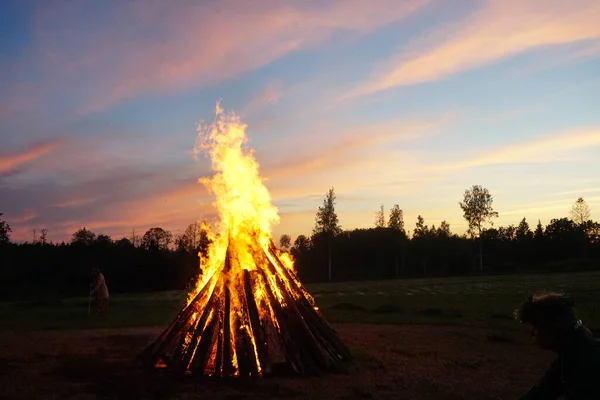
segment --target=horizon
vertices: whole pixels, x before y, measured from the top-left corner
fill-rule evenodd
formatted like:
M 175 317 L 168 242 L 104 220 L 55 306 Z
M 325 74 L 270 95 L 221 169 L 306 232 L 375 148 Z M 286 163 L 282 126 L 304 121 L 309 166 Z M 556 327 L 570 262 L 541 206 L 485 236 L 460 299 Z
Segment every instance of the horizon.
M 594 104 L 600 104 L 600 2 L 581 0 L 566 4 L 531 1 L 526 4 L 496 0 L 464 1 L 454 8 L 435 0 L 357 2 L 333 1 L 243 4 L 231 1 L 183 6 L 150 1 L 136 4 L 83 2 L 46 6 L 41 2 L 7 2 L 0 17 L 0 70 L 7 79 L 0 82 L 0 212 L 11 226 L 13 241 L 31 241 L 33 229 L 48 229 L 49 241 L 67 241 L 82 226 L 116 239 L 157 226 L 179 234 L 193 221 L 213 218 L 212 199 L 197 179 L 210 174 L 208 157 L 193 158 L 198 121 L 210 119 L 216 100 L 248 125 L 246 133 L 282 222 L 273 227 L 273 236 L 311 234 L 316 213 L 330 187 L 335 187 L 340 225 L 346 230 L 375 227 L 375 214 L 383 203 L 386 217 L 395 203 L 404 211 L 405 230 L 411 232 L 419 214 L 428 226 L 447 220 L 453 233 L 461 235 L 467 226 L 459 206 L 464 191 L 477 183 L 490 191 L 499 215 L 493 226 L 517 225 L 525 217 L 533 229 L 539 219 L 545 227 L 551 219 L 567 217 L 574 202 L 583 196 L 595 217 L 600 199 L 600 114 Z

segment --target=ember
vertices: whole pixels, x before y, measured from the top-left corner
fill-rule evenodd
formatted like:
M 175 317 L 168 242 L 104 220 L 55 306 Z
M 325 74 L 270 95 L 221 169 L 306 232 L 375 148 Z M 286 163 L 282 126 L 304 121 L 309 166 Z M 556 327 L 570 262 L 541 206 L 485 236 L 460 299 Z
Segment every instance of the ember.
M 187 304 L 169 326 L 143 353 L 144 358 L 151 366 L 173 368 L 177 373 L 224 377 L 263 376 L 283 370 L 302 375 L 315 374 L 324 371 L 342 371 L 351 359 L 349 351 L 321 314 L 312 297 L 304 288 L 294 272 L 293 261 L 288 254 L 279 252 L 275 247 L 271 238 L 271 226 L 280 219 L 259 173 L 259 167 L 251 151 L 244 149 L 246 127 L 234 113 L 227 114 L 217 105 L 215 121 L 207 126 L 200 125 L 198 149 L 209 152 L 215 176 L 199 180 L 217 196 L 214 205 L 221 217 L 215 233 L 209 233 L 211 244 L 195 289 L 189 294 Z

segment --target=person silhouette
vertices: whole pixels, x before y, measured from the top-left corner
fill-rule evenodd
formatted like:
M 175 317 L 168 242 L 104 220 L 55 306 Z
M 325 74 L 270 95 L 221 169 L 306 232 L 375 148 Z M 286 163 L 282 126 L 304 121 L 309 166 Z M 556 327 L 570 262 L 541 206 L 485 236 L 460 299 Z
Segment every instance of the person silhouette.
M 109 294 L 104 275 L 101 272 L 97 267 L 92 270 L 92 275 L 94 280 L 92 283 L 92 288 L 90 294 L 95 297 L 95 302 L 96 309 L 98 313 L 101 317 L 106 317 L 108 309 Z
M 593 399 L 600 399 L 600 341 L 594 338 L 591 332 L 577 316 L 573 300 L 564 294 L 554 293 L 544 293 L 529 297 L 515 312 L 515 318 L 522 323 L 526 323 L 532 326 L 532 334 L 541 348 L 555 352 L 558 356 L 538 383 L 519 399 L 521 400 L 548 400 L 557 399 L 562 395 L 566 400 Z

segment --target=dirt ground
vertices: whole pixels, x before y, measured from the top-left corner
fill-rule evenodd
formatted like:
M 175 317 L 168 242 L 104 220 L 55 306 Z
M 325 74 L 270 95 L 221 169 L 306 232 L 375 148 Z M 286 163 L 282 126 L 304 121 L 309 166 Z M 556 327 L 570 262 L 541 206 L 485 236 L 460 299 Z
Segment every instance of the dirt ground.
M 525 333 L 500 334 L 485 330 L 459 327 L 368 325 L 360 324 L 341 324 L 335 326 L 342 338 L 352 350 L 356 359 L 350 373 L 311 378 L 270 378 L 252 381 L 218 382 L 193 378 L 178 380 L 173 378 L 164 370 L 150 370 L 142 367 L 135 360 L 136 355 L 160 332 L 162 328 L 147 328 L 82 331 L 7 332 L 0 332 L 0 397 L 10 399 L 206 399 L 262 399 L 266 398 L 303 399 L 514 399 L 535 382 L 553 357 L 535 348 Z

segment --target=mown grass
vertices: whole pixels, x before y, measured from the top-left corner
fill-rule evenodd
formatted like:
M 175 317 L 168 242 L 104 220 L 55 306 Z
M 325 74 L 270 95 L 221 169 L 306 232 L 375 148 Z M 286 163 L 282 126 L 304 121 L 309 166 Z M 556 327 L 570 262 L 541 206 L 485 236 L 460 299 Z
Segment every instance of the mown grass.
M 330 283 L 311 284 L 306 287 L 315 297 L 318 306 L 330 322 L 355 322 L 385 324 L 432 324 L 482 326 L 492 329 L 519 329 L 512 317 L 512 312 L 529 293 L 546 290 L 566 292 L 572 295 L 577 303 L 580 316 L 588 326 L 594 329 L 600 329 L 600 303 L 597 296 L 600 291 L 600 272 L 540 275 L 517 275 L 493 277 L 481 277 Z M 84 329 L 166 325 L 173 319 L 181 307 L 185 293 L 175 292 L 115 295 L 111 297 L 109 316 L 104 320 L 88 314 L 88 298 L 78 298 L 38 302 L 0 304 L 0 328 L 33 330 L 44 329 Z

